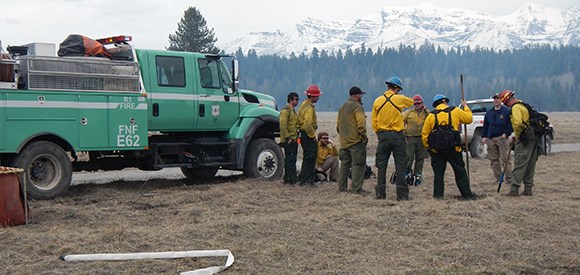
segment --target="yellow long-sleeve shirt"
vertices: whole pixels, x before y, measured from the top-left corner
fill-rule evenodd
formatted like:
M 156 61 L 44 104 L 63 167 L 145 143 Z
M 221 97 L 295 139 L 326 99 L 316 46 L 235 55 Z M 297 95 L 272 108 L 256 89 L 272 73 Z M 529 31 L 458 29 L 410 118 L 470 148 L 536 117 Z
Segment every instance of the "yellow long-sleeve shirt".
M 305 132 L 311 138 L 315 138 L 316 134 L 317 126 L 317 118 L 315 110 L 315 106 L 308 99 L 302 102 L 299 108 L 298 115 L 298 119 L 299 129 Z
M 280 118 L 279 116 L 280 124 L 280 139 L 282 143 L 288 138 L 293 139 L 291 140 L 296 140 L 298 135 L 298 117 L 296 112 L 288 103 L 280 112 Z
M 530 122 L 529 117 L 529 113 L 526 107 L 522 104 L 514 104 L 511 108 L 511 113 L 510 118 L 514 132 L 516 138 L 519 138 L 522 132 Z M 522 100 L 518 100 L 519 103 Z
M 471 124 L 473 120 L 473 115 L 471 111 L 468 107 L 464 107 L 466 108 L 463 110 L 459 108 L 454 108 L 451 112 L 452 127 L 458 132 L 460 124 Z M 424 147 L 428 148 L 428 137 L 435 125 L 435 114 L 431 113 L 427 116 L 422 131 L 422 142 Z M 444 125 L 449 123 L 448 113 L 442 111 L 437 114 L 437 119 L 440 125 Z M 438 105 L 435 109 L 438 110 L 444 110 L 449 106 L 443 103 Z M 456 151 L 461 152 L 461 146 L 456 146 Z
M 420 137 L 423 126 L 426 118 L 430 112 L 425 108 L 419 112 L 418 112 L 413 109 L 408 110 L 403 113 L 403 120 L 405 127 L 405 132 L 406 136 L 416 137 Z
M 339 140 L 341 148 L 346 149 L 351 147 L 351 146 L 367 140 L 366 117 L 364 110 L 360 102 L 350 99 L 340 108 L 337 117 L 336 129 L 339 134 Z
M 376 98 L 373 105 L 372 112 L 372 127 L 375 132 L 384 131 L 394 131 L 398 132 L 404 130 L 404 125 L 401 113 L 401 110 L 413 106 L 414 102 L 412 98 L 397 94 L 390 90 L 387 90 L 384 94 Z M 386 102 L 388 97 L 393 104 Z
M 317 166 L 321 166 L 324 162 L 325 159 L 330 155 L 334 156 L 338 156 L 338 147 L 331 143 L 329 143 L 325 146 L 318 142 L 318 151 L 316 163 Z

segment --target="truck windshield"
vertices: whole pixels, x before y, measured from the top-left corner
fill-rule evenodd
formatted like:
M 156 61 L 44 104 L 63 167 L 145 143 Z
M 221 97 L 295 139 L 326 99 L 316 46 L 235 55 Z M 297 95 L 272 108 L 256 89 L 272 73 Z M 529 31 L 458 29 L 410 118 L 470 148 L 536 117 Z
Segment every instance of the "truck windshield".
M 220 71 L 222 84 L 222 88 L 224 92 L 231 93 L 233 92 L 231 86 L 232 88 L 232 79 L 229 73 L 229 71 L 228 67 L 224 61 L 223 57 L 219 62 L 220 66 Z
M 491 102 L 484 102 L 468 103 L 468 106 L 472 112 L 473 113 L 484 113 L 493 108 L 493 101 Z

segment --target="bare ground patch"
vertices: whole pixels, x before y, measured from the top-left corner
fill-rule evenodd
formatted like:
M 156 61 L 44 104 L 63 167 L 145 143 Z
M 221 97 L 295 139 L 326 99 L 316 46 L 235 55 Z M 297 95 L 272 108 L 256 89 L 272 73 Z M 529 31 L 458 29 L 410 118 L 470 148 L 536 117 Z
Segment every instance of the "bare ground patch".
M 224 263 L 222 258 L 162 260 L 140 260 L 116 262 L 62 262 L 58 257 L 67 254 L 106 253 L 230 249 L 236 258 L 236 263 L 223 274 L 336 274 L 438 273 L 576 274 L 580 272 L 580 242 L 578 235 L 580 196 L 577 163 L 580 151 L 539 157 L 535 194 L 531 197 L 507 198 L 507 187 L 498 195 L 487 160 L 470 160 L 470 167 L 473 190 L 484 197 L 476 201 L 460 201 L 458 192 L 452 180 L 452 171 L 447 172 L 446 200 L 438 201 L 432 199 L 432 175 L 428 160 L 425 169 L 426 184 L 411 188 L 412 201 L 395 202 L 393 186 L 388 187 L 389 195 L 387 201 L 377 201 L 371 196 L 364 197 L 338 192 L 336 184 L 325 184 L 316 188 L 289 186 L 276 182 L 256 181 L 235 176 L 219 178 L 211 183 L 188 185 L 182 180 L 153 179 L 146 181 L 115 182 L 99 185 L 86 184 L 74 186 L 62 197 L 49 201 L 30 201 L 32 219 L 30 225 L 0 229 L 0 270 L 6 274 L 170 274 Z M 366 180 L 364 188 L 372 192 L 376 181 Z

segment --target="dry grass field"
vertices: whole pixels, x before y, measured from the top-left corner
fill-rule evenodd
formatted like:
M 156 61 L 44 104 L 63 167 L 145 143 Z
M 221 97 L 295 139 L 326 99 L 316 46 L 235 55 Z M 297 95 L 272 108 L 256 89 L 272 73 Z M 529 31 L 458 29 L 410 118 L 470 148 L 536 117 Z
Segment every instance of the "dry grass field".
M 539 156 L 533 197 L 506 197 L 507 186 L 498 195 L 488 160 L 470 160 L 472 190 L 483 197 L 475 201 L 461 201 L 449 167 L 446 177 L 446 200 L 432 200 L 432 172 L 428 158 L 425 167 L 425 184 L 411 188 L 411 201 L 397 202 L 394 198 L 394 186 L 388 186 L 388 199 L 379 201 L 370 196 L 339 193 L 335 182 L 314 187 L 287 186 L 280 183 L 244 179 L 239 176 L 221 177 L 212 182 L 188 185 L 181 179 L 149 179 L 145 181 L 118 181 L 100 185 L 88 184 L 72 186 L 64 196 L 50 201 L 30 201 L 31 223 L 24 226 L 0 228 L 0 274 L 171 274 L 224 263 L 226 258 L 75 262 L 60 261 L 59 256 L 70 254 L 140 252 L 230 249 L 237 260 L 224 274 L 580 274 L 580 172 L 578 168 L 579 152 L 559 152 L 549 156 Z M 549 115 L 557 131 L 554 143 L 577 143 L 580 135 L 580 120 L 575 113 L 553 113 Z M 338 140 L 333 129 L 335 113 L 319 114 L 321 130 L 329 131 L 334 140 Z M 365 180 L 364 190 L 374 191 L 375 179 Z M 372 141 L 377 139 L 372 134 L 369 155 L 374 154 Z

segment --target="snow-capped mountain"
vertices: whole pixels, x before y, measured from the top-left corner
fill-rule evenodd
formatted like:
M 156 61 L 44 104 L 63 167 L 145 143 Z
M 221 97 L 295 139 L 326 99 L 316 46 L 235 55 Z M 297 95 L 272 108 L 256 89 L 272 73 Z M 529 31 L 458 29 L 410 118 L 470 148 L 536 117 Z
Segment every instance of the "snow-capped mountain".
M 352 22 L 336 21 L 327 22 L 313 18 L 306 18 L 292 29 L 287 31 L 252 32 L 233 41 L 218 46 L 231 54 L 241 48 L 245 53 L 252 48 L 259 55 L 274 54 L 278 55 L 309 54 L 315 46 L 319 51 L 325 50 L 329 53 L 335 53 L 340 49 L 344 52 L 347 48 L 358 49 L 364 43 L 365 47 L 373 49 L 389 47 L 397 47 L 401 44 L 419 46 L 428 41 L 433 44 L 444 48 L 457 47 L 486 48 L 495 50 L 516 48 L 533 44 L 570 45 L 580 45 L 580 11 L 577 7 L 564 10 L 527 3 L 508 16 L 493 16 L 486 13 L 461 9 L 444 9 L 427 4 L 411 7 L 385 7 L 377 13 L 365 16 Z

